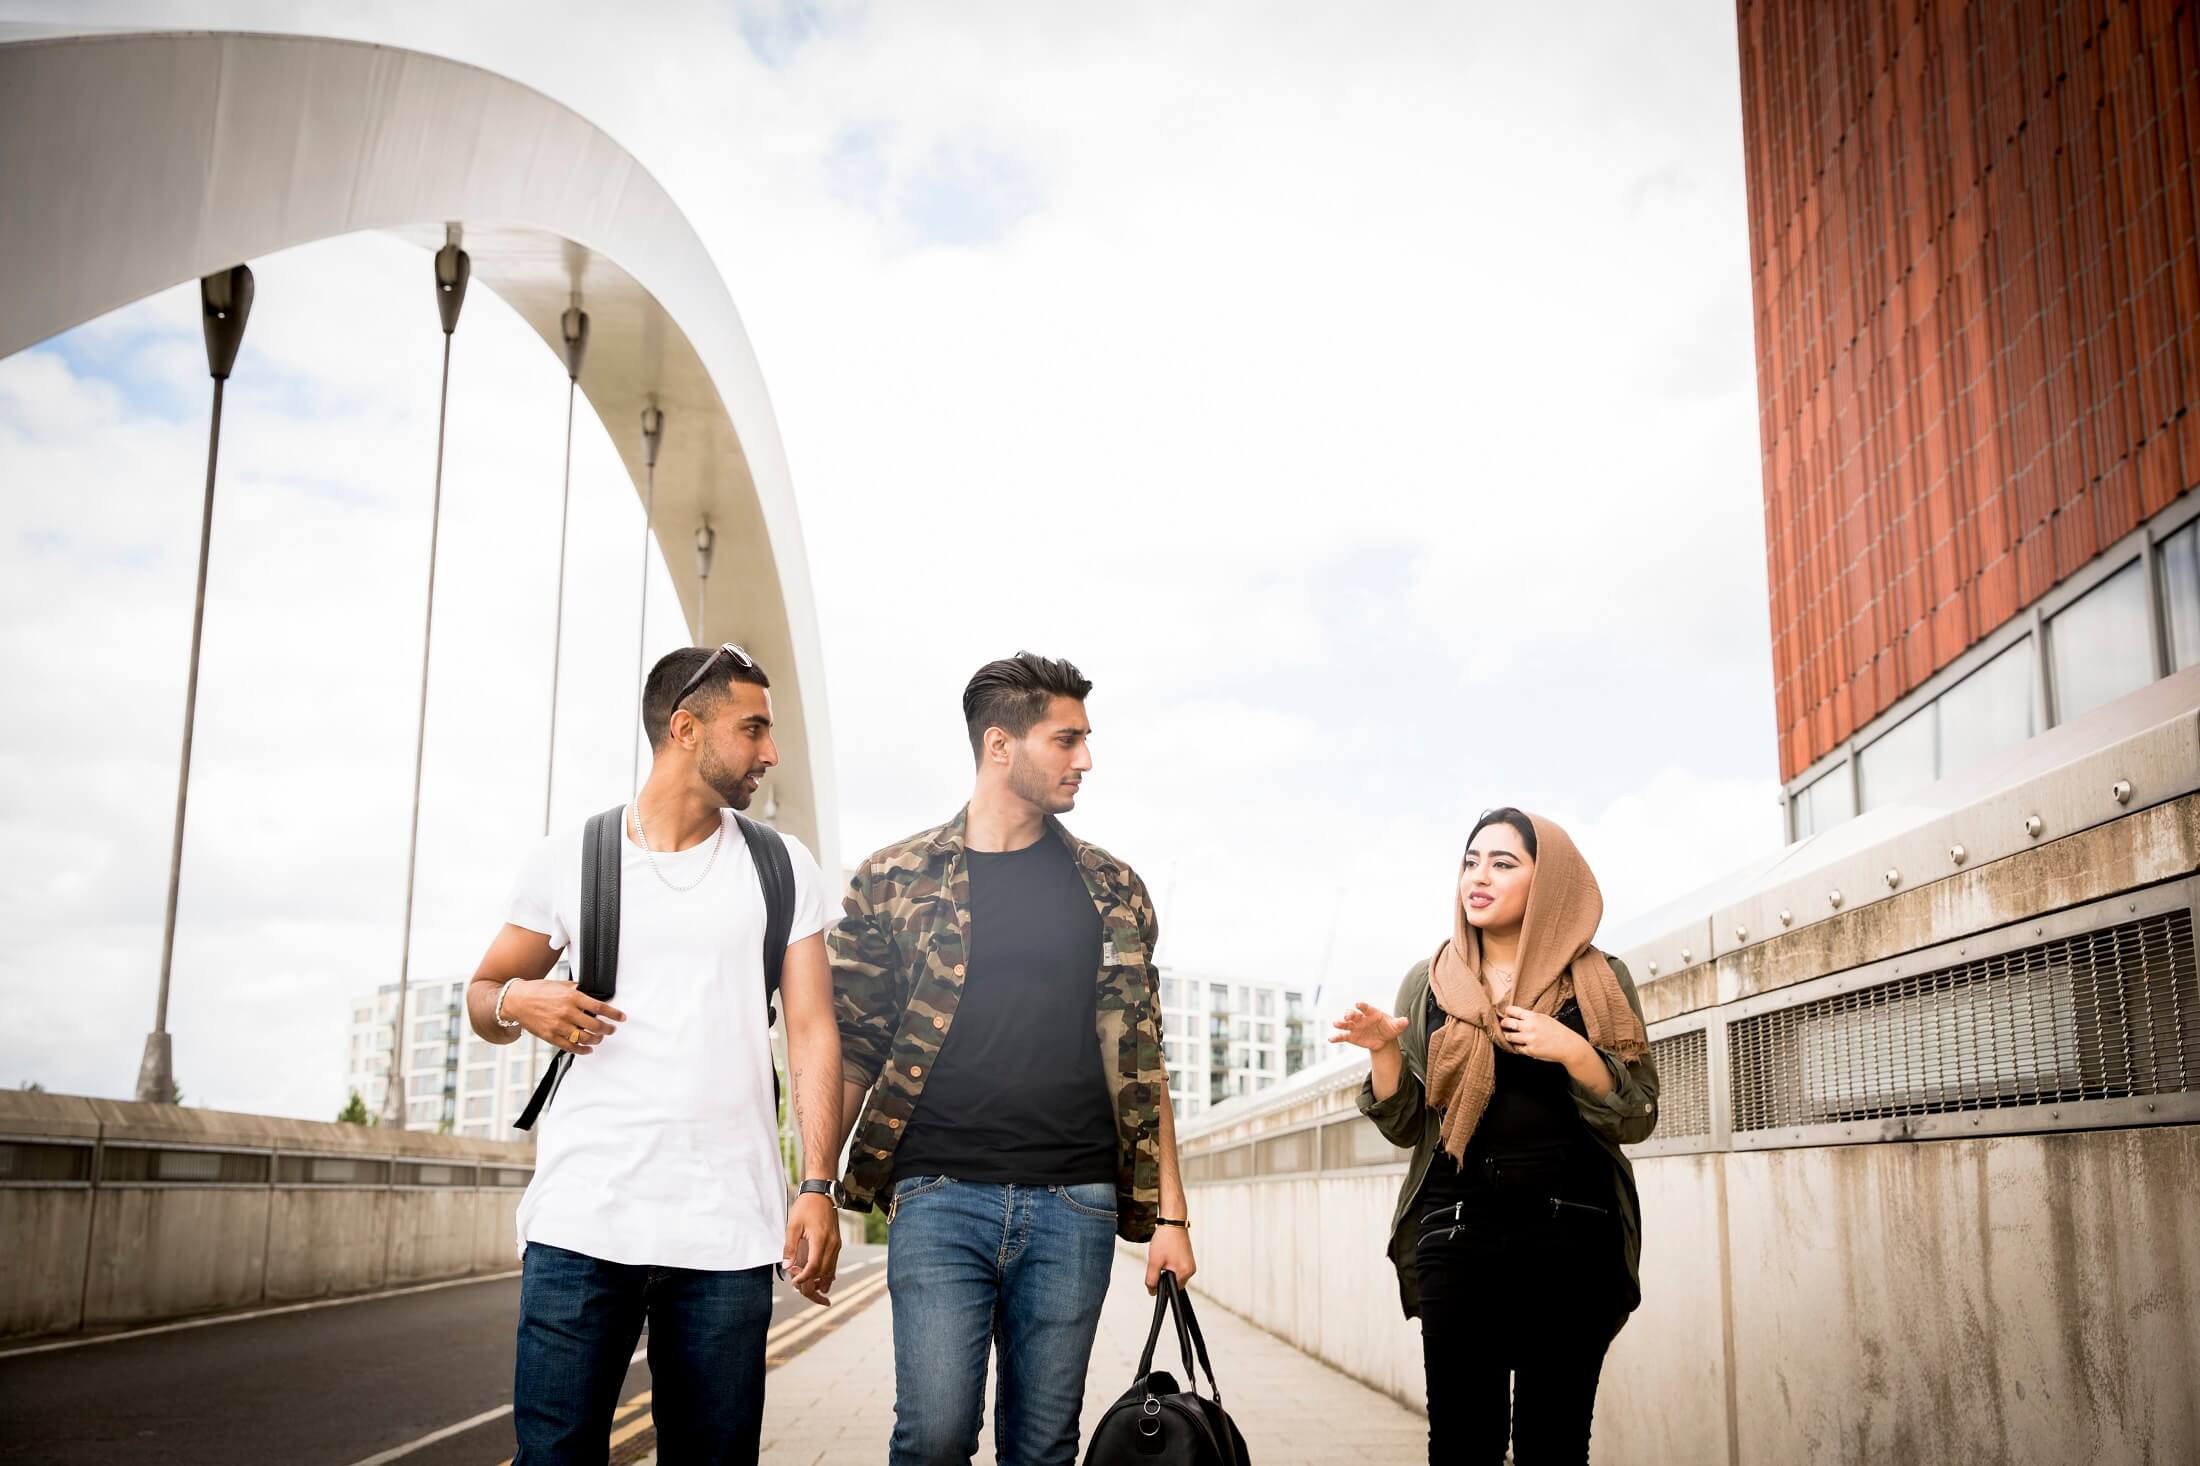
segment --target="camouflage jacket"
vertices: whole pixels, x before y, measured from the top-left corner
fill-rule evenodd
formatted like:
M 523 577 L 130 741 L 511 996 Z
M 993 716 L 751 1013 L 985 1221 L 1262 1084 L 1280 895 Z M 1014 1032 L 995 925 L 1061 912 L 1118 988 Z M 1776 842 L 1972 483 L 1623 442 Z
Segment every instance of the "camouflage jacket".
M 948 823 L 873 854 L 854 874 L 839 922 L 827 930 L 845 1078 L 870 1092 L 857 1123 L 843 1187 L 849 1206 L 867 1211 L 887 1185 L 894 1149 L 918 1108 L 927 1076 L 951 1029 L 971 948 L 969 868 L 964 845 L 966 810 Z M 1131 868 L 1098 847 L 1078 840 L 1050 817 L 1047 830 L 1068 845 L 1101 918 L 1103 942 L 1097 984 L 1097 1039 L 1117 1111 L 1118 1234 L 1134 1243 L 1151 1238 L 1159 1205 L 1160 1107 L 1166 1088 L 1157 982 L 1151 959 L 1157 937 L 1156 915 L 1145 885 Z

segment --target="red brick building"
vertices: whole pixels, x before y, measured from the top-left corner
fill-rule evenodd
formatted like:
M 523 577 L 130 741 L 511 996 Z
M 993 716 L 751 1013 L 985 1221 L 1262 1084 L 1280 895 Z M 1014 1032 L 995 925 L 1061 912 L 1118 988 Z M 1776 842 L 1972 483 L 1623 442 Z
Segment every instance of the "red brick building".
M 2200 476 L 2200 30 L 2193 4 L 1739 0 L 1739 28 L 1780 760 L 1796 838 L 1908 794 L 1982 756 L 2200 659 L 2200 529 L 2190 525 Z

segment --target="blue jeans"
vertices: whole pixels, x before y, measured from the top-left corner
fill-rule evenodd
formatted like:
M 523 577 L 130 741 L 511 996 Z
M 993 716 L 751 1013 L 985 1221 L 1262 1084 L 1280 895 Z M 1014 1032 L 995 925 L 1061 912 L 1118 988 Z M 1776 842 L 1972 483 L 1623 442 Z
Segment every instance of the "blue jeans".
M 618 1396 L 646 1318 L 649 1324 L 648 1360 L 660 1459 L 681 1463 L 755 1463 L 758 1458 L 765 1374 L 764 1343 L 772 1311 L 772 1270 L 706 1271 L 617 1264 L 540 1243 L 529 1243 L 524 1256 L 514 1393 L 514 1418 L 518 1445 L 514 1466 L 603 1464 Z
M 996 1453 L 1001 1466 L 1073 1466 L 1085 1378 L 1113 1260 L 1117 1197 L 1112 1183 L 1049 1187 L 964 1182 L 916 1175 L 895 1182 L 889 1244 L 889 1278 L 897 1394 L 889 1466 L 930 1466 L 971 1461 L 977 1448 L 989 1351 L 997 1346 L 999 1366 L 995 1416 Z

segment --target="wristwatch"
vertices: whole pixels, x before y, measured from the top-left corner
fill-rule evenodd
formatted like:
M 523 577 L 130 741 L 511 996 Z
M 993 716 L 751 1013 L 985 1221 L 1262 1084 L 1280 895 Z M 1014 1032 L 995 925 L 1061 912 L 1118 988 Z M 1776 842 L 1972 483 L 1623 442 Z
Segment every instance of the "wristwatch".
M 798 1188 L 797 1195 L 819 1194 L 824 1196 L 837 1209 L 840 1204 L 836 1182 L 828 1180 L 809 1179 L 803 1181 Z

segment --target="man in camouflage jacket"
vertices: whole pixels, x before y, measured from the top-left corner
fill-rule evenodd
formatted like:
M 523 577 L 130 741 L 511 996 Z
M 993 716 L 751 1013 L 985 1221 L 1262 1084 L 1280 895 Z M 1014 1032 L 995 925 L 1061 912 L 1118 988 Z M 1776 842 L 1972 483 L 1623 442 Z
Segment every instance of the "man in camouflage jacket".
M 1091 765 L 1084 702 L 1091 686 L 1071 664 L 1023 654 L 981 668 L 963 698 L 979 772 L 971 803 L 951 821 L 876 852 L 855 872 L 840 921 L 828 930 L 846 1084 L 844 1115 L 859 1114 L 842 1190 L 848 1206 L 887 1209 L 896 1352 L 896 1420 L 892 1466 L 967 1460 L 975 1453 L 989 1345 L 1000 1346 L 1000 1459 L 1066 1466 L 1075 1461 L 1082 1388 L 1116 1238 L 1148 1243 L 1148 1291 L 1165 1268 L 1187 1282 L 1194 1269 L 1164 1067 L 1154 951 L 1158 923 L 1145 885 L 1129 866 L 1060 825 Z

